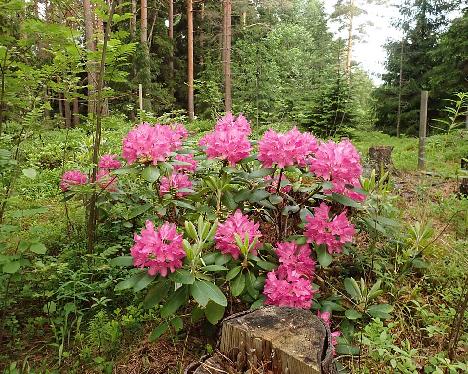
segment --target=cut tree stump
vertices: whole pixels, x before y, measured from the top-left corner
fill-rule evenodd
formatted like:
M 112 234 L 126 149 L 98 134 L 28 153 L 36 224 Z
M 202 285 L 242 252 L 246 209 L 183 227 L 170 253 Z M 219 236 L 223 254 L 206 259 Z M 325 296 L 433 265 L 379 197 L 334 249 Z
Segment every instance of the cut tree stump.
M 226 318 L 223 322 L 221 337 L 219 343 L 219 352 L 203 363 L 194 371 L 187 370 L 186 373 L 200 374 L 223 373 L 232 373 L 233 369 L 235 373 L 294 374 L 322 374 L 336 373 L 333 358 L 330 329 L 309 310 L 269 306 L 257 310 L 241 313 Z
M 393 146 L 371 146 L 368 151 L 369 161 L 369 165 L 371 169 L 375 169 L 377 177 L 380 178 L 380 176 L 387 172 L 390 174 L 396 171 L 395 170 L 392 159 L 391 154 L 392 156 Z

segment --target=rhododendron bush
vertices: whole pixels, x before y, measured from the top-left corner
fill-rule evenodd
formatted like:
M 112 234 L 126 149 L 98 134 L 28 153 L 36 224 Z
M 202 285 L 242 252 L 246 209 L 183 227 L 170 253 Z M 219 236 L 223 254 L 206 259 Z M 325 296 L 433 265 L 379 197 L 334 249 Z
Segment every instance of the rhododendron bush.
M 229 113 L 217 121 L 213 130 L 196 142 L 181 124 L 168 125 L 143 123 L 130 130 L 123 140 L 121 156 L 106 154 L 99 161 L 96 183 L 80 170 L 66 171 L 60 185 L 65 194 L 79 193 L 83 185 L 98 189 L 102 217 L 133 231 L 133 246 L 112 261 L 112 265 L 133 267 L 130 276 L 117 284 L 116 291 L 131 289 L 137 292 L 147 288 L 144 306 L 149 308 L 159 305 L 161 317 L 170 322 L 180 310 L 190 308 L 194 316 L 205 315 L 210 322 L 216 323 L 223 317 L 228 301 L 255 308 L 265 304 L 318 310 L 323 319 L 330 323 L 331 303 L 319 285 L 323 284 L 324 270 L 336 258 L 347 252 L 356 232 L 355 221 L 365 195 L 358 185 L 362 170 L 359 155 L 350 141 L 323 141 L 295 128 L 283 134 L 269 129 L 256 143 L 251 137 L 251 126 L 244 116 Z M 158 336 L 170 325 L 166 322 L 152 334 L 152 339 Z

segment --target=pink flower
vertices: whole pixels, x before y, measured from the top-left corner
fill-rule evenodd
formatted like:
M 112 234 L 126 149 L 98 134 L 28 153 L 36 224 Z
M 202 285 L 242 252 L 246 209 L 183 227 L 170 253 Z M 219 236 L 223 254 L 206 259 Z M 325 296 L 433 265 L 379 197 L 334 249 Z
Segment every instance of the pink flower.
M 331 333 L 332 338 L 333 354 L 335 357 L 336 353 L 336 346 L 338 343 L 338 339 L 337 339 L 341 334 L 341 332 L 337 330 Z
M 78 170 L 70 170 L 68 171 L 67 171 L 62 175 L 61 180 L 59 185 L 61 190 L 65 192 L 69 190 L 72 186 L 83 185 L 87 183 L 88 179 L 86 175 L 80 171 Z
M 111 170 L 120 168 L 121 167 L 121 163 L 118 159 L 118 155 L 114 154 L 104 154 L 100 159 L 98 163 L 98 167 L 101 169 Z
M 282 168 L 296 164 L 300 166 L 305 166 L 308 160 L 317 148 L 317 140 L 309 133 L 301 133 L 295 128 L 283 134 L 271 130 L 267 131 L 258 143 L 259 154 L 257 159 L 262 163 L 264 167 L 271 167 L 275 165 Z
M 310 247 L 307 245 L 298 245 L 294 242 L 284 242 L 282 243 L 277 243 L 275 251 L 279 259 L 280 265 L 277 270 L 278 275 L 282 278 L 286 278 L 295 273 L 310 279 L 314 274 L 316 262 L 310 257 L 311 253 Z
M 175 196 L 179 198 L 191 193 L 187 191 L 180 191 L 183 189 L 191 189 L 193 185 L 189 178 L 186 174 L 178 173 L 174 173 L 167 177 L 162 177 L 160 183 L 160 194 L 162 195 L 168 193 L 175 192 Z
M 135 267 L 148 268 L 148 274 L 153 276 L 159 273 L 163 277 L 167 276 L 168 271 L 173 272 L 182 266 L 182 260 L 186 255 L 183 249 L 182 239 L 182 235 L 177 233 L 175 224 L 165 222 L 159 229 L 155 230 L 153 222 L 146 220 L 146 228 L 141 230 L 141 235 L 134 234 L 134 244 L 131 249 L 131 254 L 133 258 L 133 263 Z
M 359 201 L 365 200 L 365 196 L 349 189 L 347 185 L 359 187 L 359 178 L 362 174 L 362 170 L 359 153 L 349 140 L 344 140 L 339 143 L 335 143 L 331 140 L 320 144 L 314 158 L 309 161 L 310 170 L 323 179 L 332 182 L 333 186 L 332 190 L 327 190 L 324 192 L 333 192 L 342 194 Z
M 215 131 L 228 131 L 232 129 L 235 129 L 247 135 L 247 136 L 251 134 L 251 128 L 249 123 L 247 119 L 241 114 L 237 117 L 233 116 L 232 112 L 228 112 L 226 115 L 218 119 L 217 123 L 215 127 Z
M 327 326 L 330 326 L 331 320 L 331 313 L 329 312 L 321 312 L 319 309 L 317 312 L 317 317 L 321 318 Z
M 186 172 L 191 173 L 195 171 L 197 167 L 197 162 L 194 158 L 193 154 L 178 154 L 175 158 L 175 160 L 186 163 L 188 165 L 174 165 L 174 170 L 178 172 Z
M 267 304 L 279 306 L 285 306 L 297 308 L 309 309 L 312 304 L 312 300 L 314 292 L 312 289 L 310 281 L 294 273 L 286 278 L 280 276 L 274 271 L 268 273 L 263 292 L 266 297 L 265 303 Z
M 314 216 L 306 216 L 307 223 L 305 227 L 305 233 L 308 243 L 325 244 L 329 253 L 340 253 L 344 244 L 352 241 L 353 236 L 355 232 L 354 226 L 348 220 L 344 211 L 330 220 L 330 207 L 323 203 L 321 203 L 319 207 L 314 207 Z
M 129 132 L 123 141 L 123 150 L 122 154 L 129 164 L 136 162 L 157 164 L 158 161 L 165 161 L 170 155 L 173 152 L 181 146 L 182 142 L 182 135 L 180 131 L 173 130 L 170 126 L 166 126 L 158 124 L 152 126 L 147 123 L 143 123 Z
M 96 176 L 97 183 L 101 189 L 104 189 L 110 192 L 116 192 L 117 190 L 117 177 L 115 176 L 110 175 L 109 171 L 104 169 L 100 170 L 99 170 Z
M 243 241 L 247 233 L 249 239 L 249 243 L 253 243 L 255 238 L 259 239 L 262 236 L 259 230 L 259 224 L 249 220 L 247 216 L 243 215 L 239 209 L 234 214 L 230 215 L 223 224 L 219 224 L 215 236 L 216 248 L 224 254 L 230 254 L 234 259 L 238 259 L 241 253 L 235 238 L 235 234 L 239 235 L 242 241 Z M 261 245 L 258 241 L 252 251 L 255 255 L 257 250 Z
M 230 127 L 225 129 L 215 131 L 206 135 L 200 140 L 199 145 L 206 147 L 205 152 L 208 158 L 218 158 L 222 160 L 227 160 L 231 166 L 234 166 L 236 163 L 249 156 L 252 148 L 246 133 L 241 130 L 234 127 Z
M 279 179 L 279 176 L 275 176 L 273 179 L 270 175 L 268 175 L 264 177 L 264 181 L 270 184 L 266 187 L 267 191 L 271 193 L 276 193 L 277 188 Z M 282 175 L 281 178 L 280 188 L 280 192 L 288 194 L 292 189 L 292 187 L 288 178 L 284 175 Z
M 177 136 L 181 139 L 185 139 L 187 138 L 189 134 L 187 130 L 184 125 L 179 123 L 174 123 L 176 124 L 172 124 L 171 127 Z

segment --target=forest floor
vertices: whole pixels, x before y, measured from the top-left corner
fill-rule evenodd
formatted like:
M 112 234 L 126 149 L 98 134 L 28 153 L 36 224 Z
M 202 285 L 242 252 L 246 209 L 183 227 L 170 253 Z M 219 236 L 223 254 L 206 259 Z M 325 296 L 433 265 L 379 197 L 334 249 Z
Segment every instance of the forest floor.
M 376 132 L 355 132 L 352 140 L 364 156 L 371 145 L 390 145 L 394 146 L 393 157 L 397 173 L 390 177 L 391 196 L 387 201 L 403 225 L 402 229 L 414 233 L 414 240 L 424 251 L 424 267 L 403 277 L 397 270 L 410 253 L 397 252 L 390 258 L 377 254 L 375 261 L 377 272 L 391 288 L 389 293 L 394 301 L 394 312 L 390 321 L 376 321 L 364 327 L 360 337 L 361 356 L 338 355 L 338 360 L 353 373 L 434 372 L 427 368 L 453 368 L 446 362 L 445 345 L 455 313 L 456 305 L 464 291 L 464 279 L 468 265 L 468 199 L 457 196 L 460 156 L 468 154 L 467 139 L 451 135 L 444 135 L 428 138 L 427 172 L 416 171 L 417 138 L 398 139 Z M 43 301 L 59 294 L 66 302 L 70 297 L 65 284 L 56 289 L 31 291 L 27 302 L 11 301 L 16 314 L 6 316 L 4 327 L 8 330 L 0 345 L 0 369 L 7 373 L 138 373 L 171 374 L 182 373 L 186 365 L 215 350 L 217 330 L 208 324 L 191 324 L 189 315 L 183 331 L 164 335 L 155 342 L 149 342 L 148 334 L 157 324 L 151 314 L 140 311 L 137 302 L 125 308 L 124 303 L 100 317 L 93 312 L 113 303 L 106 297 L 99 298 L 99 288 L 104 282 L 93 284 L 90 292 L 70 275 L 70 282 L 74 282 L 73 297 L 81 297 L 87 300 L 82 314 L 95 315 L 82 329 L 69 327 L 61 315 L 44 318 Z M 18 192 L 10 204 L 23 212 L 14 219 L 21 227 L 23 236 L 40 235 L 49 248 L 49 256 L 59 256 L 71 263 L 80 250 L 74 243 L 65 243 L 68 224 L 64 216 L 56 185 L 62 169 L 60 159 L 64 140 L 74 149 L 79 149 L 89 141 L 80 134 L 63 135 L 59 142 L 48 142 L 54 135 L 44 135 L 42 148 L 34 141 L 28 144 L 29 150 L 38 149 L 31 162 L 44 168 L 34 182 L 23 178 L 16 187 Z M 29 275 L 40 282 L 41 276 L 48 277 L 53 266 L 60 276 L 68 270 L 58 262 L 51 264 L 36 265 Z M 465 326 L 456 354 L 459 362 L 468 361 L 468 330 Z M 109 137 L 105 148 L 117 151 L 123 130 L 117 129 L 113 137 Z M 39 216 L 29 215 L 26 210 L 42 204 L 47 207 L 47 212 Z M 70 164 L 78 163 L 89 156 L 86 152 L 74 153 Z M 93 270 L 109 270 L 104 256 L 101 264 L 97 258 Z M 68 219 L 79 217 L 84 213 L 79 210 L 71 210 Z M 80 326 L 81 319 L 70 319 L 71 326 Z M 376 246 L 383 251 L 387 243 L 381 242 Z M 83 268 L 83 275 L 91 269 Z M 43 279 L 44 284 L 50 281 L 54 279 Z M 62 343 L 62 352 L 56 353 Z M 84 228 L 74 227 L 78 232 Z

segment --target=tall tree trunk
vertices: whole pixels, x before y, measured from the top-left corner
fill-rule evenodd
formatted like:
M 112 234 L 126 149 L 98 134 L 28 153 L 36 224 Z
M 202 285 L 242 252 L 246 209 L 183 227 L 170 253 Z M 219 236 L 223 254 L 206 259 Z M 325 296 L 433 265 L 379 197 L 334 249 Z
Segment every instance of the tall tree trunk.
M 79 125 L 79 101 L 77 97 L 75 97 L 73 101 L 73 112 L 72 121 L 73 127 L 74 127 Z
M 62 96 L 64 96 L 60 93 L 58 93 L 58 105 L 60 117 L 63 119 L 65 118 L 63 102 Z
M 94 39 L 93 22 L 94 24 L 94 13 L 92 9 L 90 0 L 83 0 L 84 13 L 85 31 L 85 36 L 86 46 L 88 53 L 96 50 L 96 47 Z M 96 66 L 95 62 L 88 58 L 87 62 L 88 78 L 88 114 L 96 114 L 96 106 L 95 97 L 97 82 Z
M 65 127 L 67 128 L 71 128 L 72 124 L 72 120 L 70 107 L 70 103 L 67 99 L 68 95 L 64 93 L 63 96 L 63 104 L 65 119 Z
M 173 23 L 174 19 L 174 15 L 173 0 L 168 0 L 168 24 L 169 22 L 168 29 L 168 35 L 171 45 L 170 58 L 169 62 L 170 72 L 171 83 L 174 76 L 174 27 Z
M 223 57 L 224 75 L 225 97 L 225 111 L 228 112 L 232 110 L 231 83 L 231 22 L 232 0 L 224 0 L 223 5 L 224 10 L 223 25 Z
M 403 38 L 401 42 L 400 57 L 400 63 L 399 80 L 399 84 L 398 105 L 397 121 L 396 132 L 396 136 L 400 138 L 400 130 L 401 116 L 402 86 L 403 78 L 402 80 L 403 68 L 403 58 L 404 44 L 404 40 Z
M 148 28 L 147 7 L 147 0 L 141 0 L 141 17 L 140 22 L 141 20 L 140 26 L 141 30 L 140 37 L 140 42 L 141 44 L 146 46 L 148 38 L 148 34 L 147 30 Z
M 188 64 L 187 68 L 188 82 L 188 115 L 190 120 L 194 120 L 194 88 L 193 84 L 194 76 L 193 50 L 193 0 L 187 0 L 187 34 L 188 45 L 187 58 Z
M 348 34 L 347 44 L 346 65 L 346 69 L 345 69 L 348 79 L 350 82 L 351 72 L 352 48 L 353 44 L 352 45 L 353 31 L 354 9 L 354 0 L 349 0 L 349 6 L 350 8 L 349 13 Z
M 132 42 L 135 38 L 136 34 L 137 12 L 136 0 L 131 0 L 131 8 L 132 16 L 130 20 L 130 32 Z
M 203 1 L 202 2 L 200 6 L 200 24 L 201 26 L 199 30 L 199 45 L 201 53 L 199 55 L 199 62 L 200 66 L 204 67 L 204 46 L 205 36 L 203 26 L 204 26 L 205 14 L 205 5 Z

